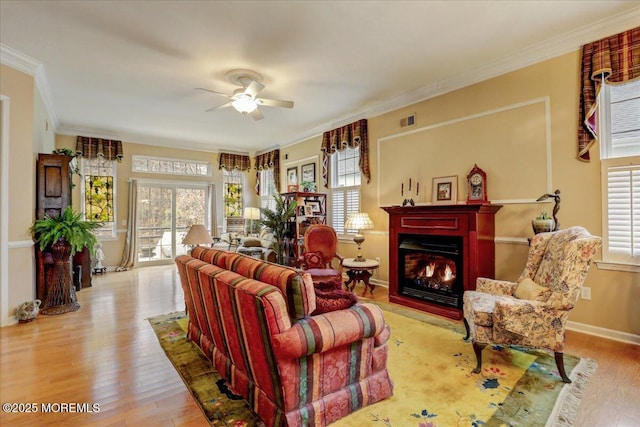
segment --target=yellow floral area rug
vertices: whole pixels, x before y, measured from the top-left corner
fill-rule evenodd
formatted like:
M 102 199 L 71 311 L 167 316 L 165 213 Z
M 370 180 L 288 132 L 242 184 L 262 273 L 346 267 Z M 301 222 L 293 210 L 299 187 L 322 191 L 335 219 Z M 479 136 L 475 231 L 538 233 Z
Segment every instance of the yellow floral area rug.
M 572 426 L 578 410 L 584 387 L 596 368 L 595 361 L 565 354 L 565 368 L 573 384 L 563 384 L 558 374 L 553 355 L 545 352 L 513 347 L 487 346 L 483 352 L 483 369 L 480 375 L 471 373 L 476 363 L 471 343 L 463 340 L 464 328 L 461 324 L 389 304 L 374 302 L 384 310 L 385 319 L 390 326 L 388 370 L 394 383 L 394 394 L 391 398 L 363 408 L 333 424 L 337 427 L 366 426 L 394 427 L 505 426 Z M 163 349 L 212 425 L 241 427 L 263 425 L 244 400 L 233 394 L 197 347 L 185 338 L 187 319 L 183 313 L 173 313 L 149 319 Z

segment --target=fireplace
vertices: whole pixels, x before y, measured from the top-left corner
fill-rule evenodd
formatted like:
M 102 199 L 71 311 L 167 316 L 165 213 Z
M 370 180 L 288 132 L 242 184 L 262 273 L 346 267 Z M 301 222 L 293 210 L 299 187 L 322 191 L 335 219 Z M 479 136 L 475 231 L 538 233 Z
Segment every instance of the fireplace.
M 410 297 L 432 302 L 455 308 L 462 309 L 463 277 L 462 248 L 462 238 L 458 236 L 439 236 L 401 235 L 398 253 L 399 263 L 399 293 Z
M 474 290 L 477 277 L 494 277 L 495 269 L 494 218 L 501 205 L 483 204 L 459 205 L 391 206 L 382 208 L 389 214 L 389 301 L 396 303 L 456 319 L 462 319 L 462 297 L 465 290 Z

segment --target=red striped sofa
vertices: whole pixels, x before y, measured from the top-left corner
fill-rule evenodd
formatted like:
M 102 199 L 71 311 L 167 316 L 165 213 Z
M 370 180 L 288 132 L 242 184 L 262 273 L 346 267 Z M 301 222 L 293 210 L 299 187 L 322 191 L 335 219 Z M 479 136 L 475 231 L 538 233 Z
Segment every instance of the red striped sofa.
M 315 315 L 315 293 L 310 276 L 292 269 L 239 254 L 219 250 L 196 247 L 190 255 L 176 257 L 189 317 L 188 336 L 201 349 L 234 392 L 243 396 L 267 426 L 324 426 L 363 407 L 392 396 L 393 384 L 386 370 L 389 332 L 380 308 L 372 304 L 358 304 L 346 309 Z

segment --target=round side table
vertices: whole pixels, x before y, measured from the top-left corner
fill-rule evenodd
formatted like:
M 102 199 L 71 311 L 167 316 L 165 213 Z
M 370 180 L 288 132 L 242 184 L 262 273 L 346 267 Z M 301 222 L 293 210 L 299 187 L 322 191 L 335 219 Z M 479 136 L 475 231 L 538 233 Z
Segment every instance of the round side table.
M 355 261 L 355 258 L 345 258 L 342 263 L 342 266 L 347 269 L 347 275 L 349 279 L 345 284 L 345 285 L 352 293 L 359 280 L 363 282 L 365 286 L 362 296 L 365 296 L 368 287 L 370 292 L 372 295 L 376 285 L 370 284 L 369 280 L 375 270 L 379 269 L 379 262 L 374 259 L 367 259 L 363 261 Z

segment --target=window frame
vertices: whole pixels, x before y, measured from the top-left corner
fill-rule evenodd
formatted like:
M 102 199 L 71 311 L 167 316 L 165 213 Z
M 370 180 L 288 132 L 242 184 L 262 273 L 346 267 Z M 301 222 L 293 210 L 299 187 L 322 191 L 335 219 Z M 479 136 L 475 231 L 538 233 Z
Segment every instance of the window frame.
M 613 143 L 611 133 L 611 97 L 610 90 L 611 86 L 603 82 L 598 97 L 598 122 L 600 150 L 602 206 L 602 247 L 601 251 L 602 261 L 596 262 L 599 268 L 609 270 L 640 272 L 640 254 L 634 255 L 633 245 L 629 254 L 621 254 L 610 250 L 609 245 L 611 233 L 609 223 L 609 172 L 614 168 L 621 171 L 636 169 L 640 166 L 640 155 L 634 155 L 613 157 Z M 634 223 L 632 219 L 631 226 L 631 245 L 634 244 Z M 634 210 L 633 195 L 629 212 L 633 218 Z M 640 81 L 627 83 L 636 84 L 640 87 Z
M 212 166 L 210 162 L 186 159 L 168 158 L 154 156 L 136 155 L 132 155 L 132 164 L 131 168 L 133 173 L 147 173 L 167 175 L 187 176 L 194 177 L 212 177 Z M 149 161 L 168 162 L 172 163 L 173 170 L 169 171 L 151 170 L 149 167 Z M 206 173 L 187 173 L 187 164 L 193 165 L 197 169 L 202 167 L 206 167 Z M 143 160 L 147 162 L 147 168 L 136 168 L 136 161 Z M 176 170 L 176 165 L 181 163 L 185 165 L 184 172 Z
M 117 199 L 118 195 L 117 184 L 117 160 L 106 160 L 102 157 L 98 157 L 94 159 L 89 159 L 82 157 L 80 159 L 80 194 L 81 212 L 82 216 L 86 221 L 86 211 L 85 178 L 88 175 L 96 175 L 96 173 L 92 173 L 88 168 L 106 168 L 102 165 L 95 165 L 96 162 L 106 163 L 106 162 L 110 163 L 109 167 L 113 181 L 112 193 L 113 199 L 113 222 L 110 230 L 105 227 L 98 228 L 96 234 L 97 240 L 102 241 L 117 240 Z M 111 231 L 107 235 L 106 231 Z
M 275 186 L 275 171 L 272 167 L 267 169 L 261 169 L 258 176 L 260 193 L 259 195 L 259 206 L 262 208 L 268 208 L 274 210 L 276 206 L 274 197 L 277 190 Z
M 223 232 L 227 232 L 227 218 L 243 218 L 243 210 L 245 205 L 244 201 L 245 181 L 245 177 L 243 172 L 236 168 L 229 170 L 222 168 L 222 191 L 223 201 L 222 206 L 223 220 Z M 239 184 L 241 193 L 239 215 L 235 216 L 227 216 L 227 201 L 225 200 L 225 196 L 227 184 Z M 233 181 L 229 179 L 233 177 Z
M 352 148 L 348 147 L 343 150 L 337 151 L 330 155 L 330 168 L 329 191 L 328 197 L 330 204 L 330 208 L 328 220 L 331 226 L 335 229 L 340 240 L 352 240 L 353 236 L 357 233 L 357 230 L 349 230 L 344 228 L 344 224 L 337 226 L 334 220 L 337 215 L 335 197 L 337 193 L 342 193 L 342 205 L 341 209 L 345 223 L 350 213 L 360 212 L 361 208 L 361 198 L 362 174 L 359 167 L 360 146 Z M 357 193 L 357 207 L 355 211 L 349 208 L 349 193 L 354 191 Z M 353 172 L 346 172 L 348 168 L 345 162 L 350 162 L 355 163 Z M 340 170 L 340 163 L 345 161 L 343 174 Z M 354 185 L 345 185 L 347 180 L 353 179 Z

